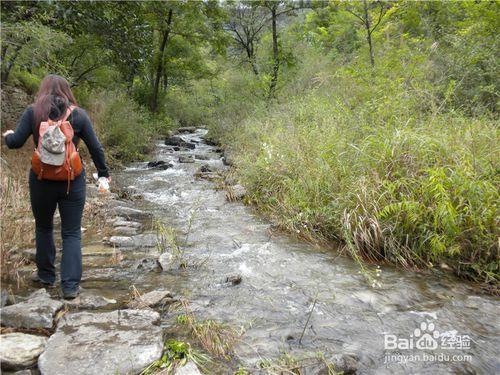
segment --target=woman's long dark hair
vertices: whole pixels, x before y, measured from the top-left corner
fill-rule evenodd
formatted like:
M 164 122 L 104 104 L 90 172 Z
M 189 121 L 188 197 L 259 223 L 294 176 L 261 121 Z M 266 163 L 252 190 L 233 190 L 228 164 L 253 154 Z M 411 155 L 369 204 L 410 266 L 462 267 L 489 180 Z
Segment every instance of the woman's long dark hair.
M 45 77 L 42 81 L 33 106 L 35 122 L 37 129 L 42 121 L 47 121 L 49 118 L 53 120 L 58 120 L 64 116 L 68 107 L 72 105 L 77 105 L 76 100 L 66 79 L 58 75 L 50 74 Z

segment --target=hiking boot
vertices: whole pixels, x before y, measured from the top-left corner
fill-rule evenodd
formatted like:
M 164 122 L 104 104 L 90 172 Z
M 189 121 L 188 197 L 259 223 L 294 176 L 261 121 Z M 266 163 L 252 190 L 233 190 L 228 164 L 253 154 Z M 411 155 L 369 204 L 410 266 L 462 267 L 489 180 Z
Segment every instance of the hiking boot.
M 41 279 L 38 274 L 38 271 L 34 271 L 31 275 L 30 280 L 36 283 L 38 283 L 47 288 L 54 288 L 54 283 L 47 282 Z
M 62 290 L 62 296 L 64 299 L 71 300 L 76 298 L 80 294 L 81 290 L 80 286 L 75 289 L 71 290 Z

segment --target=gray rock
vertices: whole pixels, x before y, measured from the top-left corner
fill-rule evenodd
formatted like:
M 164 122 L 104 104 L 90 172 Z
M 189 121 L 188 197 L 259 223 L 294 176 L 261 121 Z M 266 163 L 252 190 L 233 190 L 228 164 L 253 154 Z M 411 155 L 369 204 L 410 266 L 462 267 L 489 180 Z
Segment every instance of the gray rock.
M 194 157 L 191 155 L 180 155 L 179 158 L 179 163 L 194 163 L 195 161 Z
M 163 306 L 174 301 L 173 296 L 169 291 L 163 290 L 156 290 L 144 294 L 138 297 L 131 301 L 128 305 L 129 308 L 151 308 L 156 307 Z
M 143 233 L 145 234 L 141 234 L 133 236 L 132 238 L 136 247 L 140 248 L 149 247 L 156 247 L 158 242 L 158 236 L 154 233 Z
M 40 328 L 51 329 L 53 326 L 53 318 L 57 311 L 62 308 L 63 302 L 52 299 L 45 289 L 40 289 L 29 296 L 27 300 L 16 304 L 4 307 L 0 311 L 2 325 L 9 327 L 20 328 Z
M 233 153 L 228 149 L 225 149 L 224 151 L 222 160 L 225 165 L 230 166 L 234 166 L 235 164 Z
M 188 149 L 193 149 L 197 146 L 194 143 L 188 142 L 183 139 L 180 135 L 174 135 L 167 138 L 166 137 L 165 144 L 167 145 L 181 147 L 190 148 Z
M 152 258 L 143 258 L 138 260 L 134 262 L 133 268 L 134 270 L 138 270 L 151 271 L 158 268 L 158 264 L 156 259 Z
M 67 375 L 82 374 L 91 375 L 114 374 L 127 374 L 138 373 L 152 362 L 160 358 L 162 353 L 163 343 L 161 329 L 158 325 L 160 318 L 159 314 L 151 310 L 118 310 L 110 312 L 100 313 L 83 312 L 66 314 L 59 320 L 57 331 L 49 338 L 45 352 L 39 357 L 38 366 L 42 375 Z
M 194 155 L 195 159 L 200 160 L 210 160 L 210 156 L 209 155 L 201 154 L 196 154 Z
M 73 300 L 69 300 L 65 301 L 65 305 L 71 309 L 96 309 L 115 304 L 118 302 L 113 299 L 109 299 L 102 296 L 93 294 L 86 290 L 82 290 L 79 296 Z
M 202 375 L 195 363 L 193 361 L 189 361 L 182 367 L 177 368 L 174 374 L 175 375 Z
M 114 235 L 119 236 L 130 236 L 135 235 L 138 233 L 138 229 L 130 226 L 116 226 L 118 227 L 114 227 L 113 232 Z
M 154 161 L 148 162 L 147 167 L 147 168 L 152 169 L 157 169 L 164 170 L 173 167 L 173 164 L 165 162 L 165 161 L 160 160 L 158 161 Z
M 171 269 L 174 268 L 174 259 L 173 255 L 169 252 L 165 252 L 159 255 L 158 260 L 157 260 L 160 267 L 163 271 L 166 271 Z
M 354 354 L 340 354 L 327 358 L 333 367 L 335 373 L 342 373 L 346 375 L 353 374 L 357 373 L 359 358 Z M 317 373 L 320 375 L 325 375 L 330 374 L 330 369 L 325 367 Z
M 3 370 L 18 370 L 27 368 L 35 365 L 40 354 L 44 351 L 47 340 L 45 337 L 16 332 L 0 335 L 0 362 Z
M 111 209 L 111 214 L 115 216 L 120 216 L 133 220 L 139 221 L 151 219 L 153 216 L 151 213 L 125 206 L 118 206 Z
M 142 224 L 138 222 L 133 221 L 129 221 L 122 219 L 120 219 L 113 222 L 113 224 L 114 227 L 130 227 L 138 229 L 142 228 Z
M 113 236 L 109 238 L 109 244 L 116 247 L 125 248 L 135 247 L 135 242 L 133 238 L 128 236 Z
M 180 127 L 176 130 L 180 133 L 192 133 L 196 132 L 196 127 L 192 126 L 188 126 L 184 127 Z

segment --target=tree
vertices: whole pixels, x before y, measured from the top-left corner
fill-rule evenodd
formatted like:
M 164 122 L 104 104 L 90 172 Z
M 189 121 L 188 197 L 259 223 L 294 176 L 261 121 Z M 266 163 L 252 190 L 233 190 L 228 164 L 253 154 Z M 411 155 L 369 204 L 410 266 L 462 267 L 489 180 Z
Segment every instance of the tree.
M 373 1 L 363 0 L 362 4 L 350 2 L 345 3 L 345 10 L 357 18 L 366 31 L 366 38 L 369 48 L 370 64 L 375 67 L 375 61 L 372 34 L 377 28 L 386 14 L 389 7 L 387 3 L 380 1 Z M 376 15 L 372 15 L 374 11 Z
M 230 18 L 226 28 L 231 33 L 237 49 L 245 52 L 248 63 L 250 64 L 255 75 L 259 75 L 259 70 L 256 61 L 256 50 L 258 42 L 259 42 L 261 33 L 269 20 L 266 14 L 264 14 L 263 10 L 258 3 L 252 2 L 239 2 L 235 5 L 231 6 L 230 11 Z

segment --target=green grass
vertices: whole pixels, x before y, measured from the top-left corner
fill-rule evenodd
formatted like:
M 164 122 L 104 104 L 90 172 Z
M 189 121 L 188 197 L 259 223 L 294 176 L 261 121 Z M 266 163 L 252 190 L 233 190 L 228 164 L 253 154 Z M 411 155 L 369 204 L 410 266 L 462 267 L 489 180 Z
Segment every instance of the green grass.
M 282 100 L 263 107 L 257 100 L 253 112 L 240 121 L 228 126 L 237 115 L 218 120 L 212 125 L 214 134 L 223 134 L 223 140 L 236 157 L 237 175 L 250 192 L 249 199 L 284 229 L 307 237 L 341 241 L 354 258 L 380 262 L 386 261 L 409 267 L 435 267 L 444 263 L 452 268 L 457 275 L 496 287 L 500 278 L 499 265 L 498 226 L 499 174 L 498 120 L 486 111 L 474 117 L 442 104 L 447 99 L 428 91 L 413 89 L 419 83 L 427 88 L 422 77 L 405 77 L 405 66 L 393 66 L 388 70 L 384 64 L 374 70 L 360 64 L 355 72 L 346 66 L 320 65 L 323 60 L 316 55 L 316 72 L 306 65 L 296 74 L 297 82 L 290 82 L 281 94 Z M 328 68 L 336 74 L 326 74 Z

